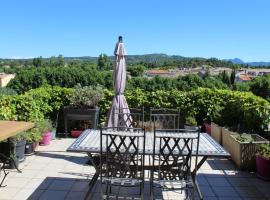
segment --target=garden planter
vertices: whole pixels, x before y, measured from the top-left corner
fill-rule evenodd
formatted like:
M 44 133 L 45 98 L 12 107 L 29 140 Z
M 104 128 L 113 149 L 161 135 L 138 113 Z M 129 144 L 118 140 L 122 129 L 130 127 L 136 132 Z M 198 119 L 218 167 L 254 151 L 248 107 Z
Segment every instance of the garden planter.
M 17 142 L 15 147 L 17 156 L 18 156 L 18 161 L 20 162 L 24 161 L 25 157 L 24 152 L 25 154 L 25 149 L 26 141 L 24 140 L 20 141 Z
M 43 132 L 42 139 L 40 142 L 40 145 L 49 145 L 51 140 L 51 132 L 45 132 L 44 134 Z
M 72 130 L 71 132 L 71 136 L 75 138 L 79 137 L 83 131 L 84 130 Z
M 33 146 L 34 151 L 38 149 L 39 143 L 40 142 L 35 142 L 34 141 Z
M 68 133 L 68 120 L 76 120 L 80 121 L 85 120 L 91 122 L 91 127 L 92 129 L 96 129 L 97 127 L 99 115 L 99 110 L 101 110 L 97 107 L 98 108 L 88 109 L 79 109 L 67 107 L 65 107 L 64 110 L 64 114 L 65 130 L 66 136 Z
M 54 140 L 56 139 L 56 130 L 52 130 L 54 131 L 51 131 L 51 139 Z
M 266 159 L 266 158 L 260 155 L 256 155 L 256 162 L 257 176 L 265 180 L 270 180 L 270 159 Z
M 184 124 L 184 129 L 195 130 L 198 128 L 197 126 L 185 125 Z
M 1 145 L 0 152 L 7 156 L 8 157 L 10 157 L 12 152 L 14 152 L 17 157 L 19 162 L 20 162 L 24 161 L 25 157 L 24 155 L 26 142 L 25 140 L 21 140 L 23 141 L 19 141 L 15 143 L 9 142 L 11 143 L 7 142 L 2 142 Z
M 26 142 L 25 149 L 25 153 L 26 155 L 30 155 L 34 153 L 34 142 Z
M 251 170 L 251 171 L 255 170 L 256 164 L 255 159 L 255 155 L 258 149 L 258 144 L 267 143 L 268 143 L 268 141 L 260 136 L 256 134 L 252 134 L 250 135 L 253 140 L 252 142 L 241 142 L 236 139 L 239 134 L 233 134 L 225 133 L 224 135 L 226 139 L 225 138 L 226 144 L 226 148 L 225 148 L 231 155 L 232 160 L 233 160 L 239 169 Z
M 230 154 L 231 152 L 230 153 L 231 148 L 231 141 L 232 143 L 231 135 L 238 135 L 238 133 L 230 131 L 229 129 L 222 127 L 221 129 L 222 135 L 221 133 L 222 138 L 221 140 L 222 142 L 222 146 L 228 151 L 229 151 Z
M 216 124 L 212 122 L 211 123 L 211 136 L 220 144 L 222 144 L 222 134 L 221 127 Z

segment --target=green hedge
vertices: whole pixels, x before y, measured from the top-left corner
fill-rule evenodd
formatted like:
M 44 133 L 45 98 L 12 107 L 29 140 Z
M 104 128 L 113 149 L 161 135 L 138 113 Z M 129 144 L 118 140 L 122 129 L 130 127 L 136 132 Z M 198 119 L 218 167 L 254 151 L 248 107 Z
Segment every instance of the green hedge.
M 238 92 L 227 90 L 217 90 L 201 88 L 200 89 L 188 92 L 184 92 L 175 90 L 168 91 L 160 90 L 153 92 L 146 92 L 140 89 L 131 90 L 127 90 L 125 95 L 130 107 L 139 107 L 144 106 L 146 111 L 151 107 L 159 108 L 163 107 L 172 108 L 180 108 L 183 119 L 188 113 L 194 115 L 200 124 L 205 121 L 214 121 L 224 126 L 235 128 L 239 128 L 243 131 L 253 133 L 262 133 L 267 127 L 270 121 L 270 103 L 267 101 L 248 92 Z M 67 97 L 73 93 L 74 89 L 64 88 L 56 86 L 47 86 L 31 90 L 21 95 L 0 95 L 0 119 L 15 120 L 38 121 L 46 117 L 51 116 L 64 107 L 69 104 Z M 104 122 L 106 114 L 111 105 L 112 99 L 114 94 L 111 90 L 104 89 L 105 97 L 100 103 L 101 111 L 101 118 L 100 123 Z

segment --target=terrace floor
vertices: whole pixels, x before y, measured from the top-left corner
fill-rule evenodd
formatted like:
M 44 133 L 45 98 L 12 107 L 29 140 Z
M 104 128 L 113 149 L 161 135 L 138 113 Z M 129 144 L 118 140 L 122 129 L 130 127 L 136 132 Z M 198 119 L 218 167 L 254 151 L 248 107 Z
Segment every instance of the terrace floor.
M 75 139 L 59 139 L 52 141 L 52 145 L 46 146 L 40 146 L 35 155 L 27 156 L 25 161 L 21 163 L 19 168 L 23 170 L 21 174 L 11 170 L 4 183 L 8 186 L 0 189 L 0 199 L 9 199 L 22 200 L 26 199 L 53 200 L 68 200 L 75 199 L 77 200 L 84 199 L 88 186 L 88 181 L 94 173 L 94 168 L 86 164 L 87 160 L 86 154 L 65 152 L 67 148 Z M 224 159 L 208 159 L 198 172 L 198 180 L 200 187 L 205 199 L 226 199 L 230 200 L 239 199 L 270 199 L 270 182 L 264 181 L 257 178 L 255 174 L 236 170 L 235 166 L 230 160 Z M 179 194 L 175 192 L 163 192 L 160 194 L 165 199 L 184 199 L 183 194 Z M 92 199 L 99 200 L 100 196 L 98 184 L 97 184 L 92 194 Z M 149 191 L 146 186 L 150 183 L 146 183 L 145 193 L 145 199 L 149 199 Z

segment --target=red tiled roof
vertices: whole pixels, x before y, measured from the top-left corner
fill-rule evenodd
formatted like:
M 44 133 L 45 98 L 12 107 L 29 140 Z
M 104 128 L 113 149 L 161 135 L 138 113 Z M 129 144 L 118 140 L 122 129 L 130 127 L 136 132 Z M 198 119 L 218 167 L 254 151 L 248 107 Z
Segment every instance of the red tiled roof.
M 171 73 L 167 70 L 149 70 L 147 71 L 146 72 L 146 73 L 151 74 L 166 74 Z
M 240 75 L 240 77 L 239 78 L 244 81 L 248 81 L 252 80 L 252 77 L 248 75 Z

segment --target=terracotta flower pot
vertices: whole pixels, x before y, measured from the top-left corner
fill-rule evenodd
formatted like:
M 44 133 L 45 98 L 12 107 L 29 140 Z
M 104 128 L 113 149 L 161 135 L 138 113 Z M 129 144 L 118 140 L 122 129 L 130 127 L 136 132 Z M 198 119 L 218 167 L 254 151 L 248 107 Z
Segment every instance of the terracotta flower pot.
M 211 135 L 211 125 L 207 123 L 204 123 L 204 125 L 206 133 L 209 133 L 207 134 Z
M 256 160 L 257 176 L 259 177 L 266 180 L 270 180 L 270 159 L 266 159 L 266 158 L 260 155 L 256 155 Z

